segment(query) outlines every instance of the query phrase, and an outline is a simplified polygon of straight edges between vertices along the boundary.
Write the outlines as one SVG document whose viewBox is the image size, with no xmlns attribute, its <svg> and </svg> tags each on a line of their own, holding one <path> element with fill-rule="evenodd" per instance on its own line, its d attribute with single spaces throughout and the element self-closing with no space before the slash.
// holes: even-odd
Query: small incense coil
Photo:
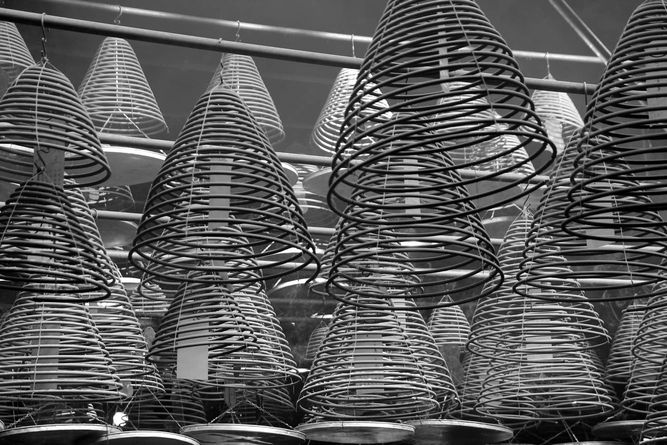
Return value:
<svg viewBox="0 0 667 445">
<path fill-rule="evenodd" d="M 7 21 L 0 21 L 0 68 L 6 73 L 8 84 L 12 82 L 25 68 L 35 64 L 35 62 L 15 24 Z"/>
<path fill-rule="evenodd" d="M 131 190 L 129 186 L 110 186 L 106 187 L 96 187 L 82 188 L 81 190 L 88 205 L 91 209 L 114 211 L 127 211 L 133 207 L 135 203 Z"/>
<path fill-rule="evenodd" d="M 139 284 L 136 290 L 129 295 L 134 310 L 138 317 L 144 317 L 161 318 L 167 311 L 171 302 L 164 293 L 158 286 L 151 286 L 142 279 Z"/>
<path fill-rule="evenodd" d="M 0 395 L 3 400 L 38 402 L 50 402 L 55 398 L 76 403 L 81 402 L 112 401 L 121 399 L 121 383 L 113 367 L 111 360 L 87 307 L 76 302 L 68 301 L 69 295 L 60 295 L 58 286 L 54 284 L 49 301 L 38 302 L 33 299 L 34 295 L 31 291 L 21 292 L 10 310 L 8 318 L 0 328 Z"/>
<path fill-rule="evenodd" d="M 587 302 L 583 293 L 572 293 L 572 298 L 564 302 L 555 302 L 545 301 L 532 297 L 536 295 L 542 296 L 547 292 L 527 285 L 522 287 L 520 293 L 514 291 L 518 287 L 516 277 L 523 260 L 522 254 L 533 223 L 533 215 L 524 209 L 510 225 L 498 253 L 498 257 L 503 273 L 506 278 L 499 290 L 479 302 L 473 316 L 471 328 L 470 343 L 478 354 L 488 354 L 490 359 L 499 354 L 503 356 L 523 344 L 526 332 L 542 333 L 548 337 L 541 346 L 531 345 L 545 353 L 554 345 L 573 352 L 583 347 L 591 348 L 604 345 L 609 341 L 609 336 L 599 315 L 591 303 Z"/>
<path fill-rule="evenodd" d="M 427 329 L 424 321 L 413 303 L 412 310 L 402 311 L 391 307 L 391 303 L 377 298 L 371 305 L 376 308 L 383 304 L 385 309 L 372 309 L 340 303 L 335 310 L 329 329 L 318 351 L 298 400 L 299 407 L 306 413 L 306 422 L 348 420 L 394 421 L 437 416 L 455 406 L 457 402 L 456 391 L 451 381 L 444 361 Z"/>
<path fill-rule="evenodd" d="M 250 347 L 255 348 L 256 338 L 251 327 L 242 311 L 239 303 L 235 300 L 223 279 L 218 277 L 207 277 L 209 284 L 186 281 L 181 284 L 167 312 L 162 319 L 147 358 L 154 362 L 162 369 L 171 369 L 177 365 L 177 352 L 179 348 L 198 346 L 207 346 L 209 355 L 208 364 L 210 373 L 217 365 L 214 357 L 224 355 Z"/>
<path fill-rule="evenodd" d="M 43 289 L 46 294 L 52 293 L 49 286 L 58 285 L 59 300 L 67 293 L 71 299 L 81 302 L 106 298 L 110 293 L 109 287 L 114 281 L 111 262 L 103 247 L 89 210 L 78 192 L 68 192 L 56 185 L 33 180 L 19 186 L 0 210 L 0 238 L 1 266 L 0 276 L 3 280 L 1 287 L 18 290 L 29 287 L 36 294 Z M 40 299 L 35 294 L 33 299 Z"/>
<path fill-rule="evenodd" d="M 88 186 L 97 184 L 106 180 L 110 174 L 110 169 L 93 124 L 71 83 L 61 72 L 47 62 L 42 62 L 24 69 L 0 100 L 0 174 L 0 178 L 6 181 L 18 183 L 25 181 L 44 168 L 44 155 L 63 152 L 64 162 L 64 177 L 74 181 L 69 185 Z M 62 178 L 51 178 L 57 182 Z"/>
<path fill-rule="evenodd" d="M 581 138 L 573 138 L 557 160 L 545 192 L 537 207 L 533 225 L 528 236 L 516 292 L 525 294 L 524 289 L 538 289 L 530 296 L 541 299 L 563 301 L 581 299 L 581 291 L 603 291 L 600 297 L 589 297 L 587 301 L 607 301 L 651 296 L 651 284 L 659 282 L 667 264 L 667 231 L 658 212 L 651 210 L 649 197 L 640 193 L 625 196 L 623 190 L 636 190 L 637 180 L 616 181 L 612 172 L 628 169 L 627 164 L 614 161 L 594 166 L 586 173 L 601 178 L 583 187 L 584 178 L 577 177 L 573 185 L 572 181 L 579 152 L 586 151 L 596 143 L 582 133 Z M 595 212 L 586 209 L 589 194 L 598 208 Z M 583 219 L 567 218 L 570 212 L 581 212 Z M 605 178 L 608 172 L 611 178 Z M 579 280 L 581 276 L 588 280 Z"/>
<path fill-rule="evenodd" d="M 500 169 L 488 172 L 460 181 L 457 185 L 466 186 L 493 179 L 504 173 L 513 173 L 545 152 L 555 152 L 535 112 L 522 76 L 509 48 L 476 4 L 470 0 L 441 0 L 425 4 L 419 0 L 392 0 L 387 5 L 364 58 L 345 115 L 332 165 L 330 201 L 346 199 L 344 189 L 355 186 L 360 172 L 370 171 L 380 159 L 401 154 L 392 142 L 422 144 L 427 141 L 447 152 L 482 143 L 506 134 L 517 136 L 519 144 L 494 154 L 495 158 L 510 155 L 513 151 L 533 145 L 529 157 Z M 490 189 L 481 188 L 479 193 L 471 193 L 471 200 L 488 199 L 487 204 L 477 210 L 483 210 L 508 203 L 535 190 L 539 184 L 523 185 L 548 167 L 548 162 L 530 174 Z M 464 123 L 454 118 L 468 116 L 484 111 L 476 101 L 479 96 L 486 101 L 486 109 L 494 111 L 491 116 L 473 120 L 464 119 Z M 423 122 L 428 124 L 420 129 L 404 126 L 388 132 L 393 125 L 387 118 L 389 114 L 392 120 L 399 114 L 405 123 Z M 483 157 L 451 169 L 474 169 L 492 160 L 487 157 Z M 518 187 L 522 190 L 499 199 L 493 197 Z M 455 97 L 466 98 L 457 105 L 448 100 Z M 378 110 L 380 101 L 387 101 L 388 108 Z M 452 119 L 439 119 L 442 112 L 447 112 Z M 448 105 L 437 105 L 443 98 Z"/>
<path fill-rule="evenodd" d="M 477 408 L 483 414 L 503 420 L 513 421 L 521 411 L 517 412 L 517 407 L 528 402 L 531 406 L 530 411 L 536 414 L 536 420 L 547 422 L 553 421 L 580 422 L 591 424 L 601 420 L 616 409 L 616 401 L 612 390 L 604 383 L 602 365 L 595 352 L 582 347 L 574 351 L 567 350 L 561 351 L 559 347 L 554 345 L 549 353 L 534 351 L 532 347 L 533 341 L 527 335 L 525 346 L 516 348 L 512 358 L 508 360 L 504 357 L 492 361 L 480 393 Z"/>
<path fill-rule="evenodd" d="M 632 351 L 633 345 L 641 323 L 646 311 L 646 306 L 643 304 L 632 304 L 623 310 L 621 320 L 613 339 L 606 366 L 605 379 L 609 384 L 625 389 L 629 382 L 632 372 L 634 357 Z"/>
<path fill-rule="evenodd" d="M 542 121 L 548 135 L 554 144 L 559 154 L 565 147 L 573 135 L 581 129 L 584 125 L 582 118 L 568 93 L 543 90 L 534 90 L 531 97 L 535 107 L 535 111 Z M 546 79 L 552 80 L 555 78 L 549 74 Z"/>
<path fill-rule="evenodd" d="M 125 409 L 129 419 L 129 424 L 139 430 L 153 430 L 175 432 L 179 432 L 182 426 L 194 424 L 206 423 L 206 414 L 196 386 L 194 382 L 180 379 L 176 379 L 174 375 L 164 372 L 161 377 L 164 383 L 165 391 L 160 394 L 149 393 L 150 396 L 138 397 L 132 400 Z"/>
<path fill-rule="evenodd" d="M 229 53 L 224 53 L 206 91 L 209 91 L 221 85 L 237 93 L 248 107 L 272 145 L 276 145 L 284 139 L 285 134 L 281 120 L 270 94 L 264 83 L 252 57 L 245 55 Z"/>
<path fill-rule="evenodd" d="M 664 155 L 667 145 L 665 113 L 667 109 L 664 92 L 667 81 L 665 73 L 665 62 L 667 58 L 667 47 L 663 38 L 667 13 L 661 0 L 647 0 L 638 5 L 630 17 L 608 62 L 594 94 L 590 97 L 584 119 L 593 141 L 590 151 L 601 154 L 592 158 L 587 151 L 581 151 L 575 178 L 584 173 L 586 180 L 582 185 L 585 190 L 590 184 L 594 187 L 600 176 L 621 184 L 639 180 L 640 184 L 614 191 L 618 195 L 628 200 L 619 200 L 618 207 L 627 207 L 631 211 L 664 209 L 664 203 L 641 203 L 631 198 L 638 195 L 653 196 L 660 202 L 665 192 L 664 181 L 667 171 Z M 601 166 L 617 161 L 624 164 L 628 168 L 605 172 L 603 177 L 590 172 L 602 172 Z M 592 195 L 573 210 L 593 210 L 597 208 L 597 195 Z M 589 220 L 589 215 L 572 212 L 569 216 Z M 644 222 L 636 221 L 638 226 L 645 226 Z M 660 227 L 665 223 L 656 222 Z"/>
<path fill-rule="evenodd" d="M 469 338 L 470 332 L 470 325 L 462 309 L 458 306 L 450 306 L 446 307 L 440 307 L 433 310 L 428 320 L 427 326 L 433 337 L 437 345 L 456 345 L 465 346 Z M 451 302 L 451 298 L 447 295 L 442 297 L 447 303 Z"/>
<path fill-rule="evenodd" d="M 309 364 L 315 359 L 316 354 L 324 339 L 328 329 L 328 324 L 319 324 L 311 333 L 306 347 L 306 351 L 304 356 L 304 360 Z"/>
<path fill-rule="evenodd" d="M 167 292 L 168 283 L 188 279 L 189 272 L 200 270 L 202 263 L 214 259 L 207 267 L 209 272 L 226 273 L 231 269 L 225 265 L 238 258 L 234 248 L 248 248 L 253 250 L 253 259 L 263 262 L 264 279 L 278 278 L 300 270 L 316 260 L 315 249 L 295 196 L 275 153 L 238 95 L 221 86 L 203 95 L 195 107 L 152 185 L 130 257 L 136 267 L 157 277 L 156 282 Z M 274 267 L 286 263 L 292 266 L 282 269 Z M 251 265 L 253 272 L 261 269 L 256 265 Z"/>
<path fill-rule="evenodd" d="M 129 136 L 147 137 L 167 130 L 167 126 L 139 62 L 133 49 L 126 40 L 115 37 L 107 37 L 101 43 L 86 73 L 78 91 L 80 97 L 98 131 Z"/>
</svg>

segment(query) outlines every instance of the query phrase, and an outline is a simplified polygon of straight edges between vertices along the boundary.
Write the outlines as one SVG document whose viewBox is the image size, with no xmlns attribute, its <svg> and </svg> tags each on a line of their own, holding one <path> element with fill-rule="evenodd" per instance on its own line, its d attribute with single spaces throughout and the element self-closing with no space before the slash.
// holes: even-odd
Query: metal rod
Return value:
<svg viewBox="0 0 667 445">
<path fill-rule="evenodd" d="M 582 40 L 605 65 L 612 53 L 609 50 L 595 34 L 567 3 L 565 0 L 549 0 L 552 6 L 561 16 Z"/>
<path fill-rule="evenodd" d="M 171 45 L 203 50 L 222 52 L 229 52 L 253 56 L 329 66 L 352 68 L 359 68 L 362 61 L 360 58 L 291 49 L 223 40 L 189 35 L 110 24 L 15 10 L 0 7 L 0 19 L 26 24 L 66 30 L 106 36 L 112 36 L 154 43 Z M 593 94 L 596 85 L 592 84 L 541 79 L 525 78 L 524 82 L 529 88 L 533 88 L 579 94 Z M 487 82 L 494 79 L 486 78 Z"/>
<path fill-rule="evenodd" d="M 66 6 L 75 7 L 77 11 L 86 10 L 109 13 L 113 19 L 122 11 L 122 17 L 134 17 L 154 19 L 165 22 L 190 23 L 198 26 L 205 25 L 218 28 L 227 28 L 235 31 L 240 27 L 243 32 L 249 32 L 271 33 L 302 38 L 313 38 L 333 42 L 364 44 L 368 44 L 372 41 L 370 36 L 355 35 L 349 34 L 269 25 L 208 17 L 194 16 L 185 14 L 153 10 L 128 6 L 121 6 L 110 4 L 97 3 L 83 0 L 41 0 L 42 4 L 57 6 Z M 513 50 L 513 54 L 518 58 L 533 60 L 544 59 L 547 55 L 551 61 L 598 64 L 604 63 L 598 57 L 583 55 L 566 54 L 519 50 Z M 30 5 L 33 11 L 38 8 L 33 5 L 41 1 L 20 3 L 21 9 L 27 10 Z"/>
</svg>

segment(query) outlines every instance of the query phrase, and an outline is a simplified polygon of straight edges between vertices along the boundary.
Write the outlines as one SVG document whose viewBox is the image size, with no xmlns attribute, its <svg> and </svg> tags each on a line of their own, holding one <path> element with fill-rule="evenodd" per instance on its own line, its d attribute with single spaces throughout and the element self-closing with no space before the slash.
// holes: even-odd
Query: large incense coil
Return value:
<svg viewBox="0 0 667 445">
<path fill-rule="evenodd" d="M 238 303 L 233 297 L 224 280 L 218 276 L 209 278 L 210 284 L 186 281 L 181 284 L 167 312 L 162 318 L 153 343 L 150 349 L 148 358 L 162 369 L 171 369 L 177 365 L 177 351 L 181 348 L 199 346 L 207 346 L 208 370 L 217 365 L 212 355 L 224 355 L 250 347 L 256 347 L 255 342 L 256 338 Z"/>
<path fill-rule="evenodd" d="M 554 144 L 558 153 L 562 152 L 572 136 L 584 126 L 582 118 L 568 93 L 543 90 L 534 90 L 531 97 L 535 107 L 535 111 L 542 121 L 548 135 Z M 553 80 L 554 78 L 549 74 L 546 79 Z"/>
<path fill-rule="evenodd" d="M 284 387 L 276 387 L 268 388 L 247 386 L 242 388 L 229 387 L 225 389 L 224 393 L 216 392 L 211 394 L 207 393 L 207 388 L 201 388 L 200 393 L 210 414 L 209 418 L 216 423 L 235 423 L 284 427 L 293 424 L 296 413 L 296 407 L 292 399 L 289 389 Z"/>
<path fill-rule="evenodd" d="M 526 347 L 516 349 L 514 354 L 524 356 L 509 360 L 492 360 L 487 376 L 480 392 L 477 409 L 482 413 L 499 419 L 512 421 L 517 415 L 517 407 L 529 400 L 537 420 L 544 422 L 555 421 L 580 422 L 587 424 L 601 420 L 616 409 L 616 401 L 612 390 L 604 383 L 602 363 L 592 350 L 566 351 L 554 346 L 550 353 L 533 352 L 529 338 Z"/>
<path fill-rule="evenodd" d="M 89 207 L 98 210 L 121 211 L 127 211 L 133 207 L 135 203 L 131 190 L 129 186 L 108 186 L 104 187 L 94 187 L 82 188 L 81 190 Z"/>
<path fill-rule="evenodd" d="M 165 281 L 179 281 L 187 279 L 190 271 L 199 270 L 204 262 L 213 259 L 206 268 L 209 272 L 223 273 L 231 271 L 225 264 L 237 257 L 232 248 L 251 248 L 254 260 L 263 261 L 262 269 L 272 269 L 264 274 L 265 279 L 277 278 L 302 269 L 316 259 L 315 250 L 296 198 L 275 153 L 238 95 L 221 86 L 203 95 L 195 107 L 152 185 L 132 250 L 131 261 L 139 268 Z M 291 266 L 283 269 L 273 267 L 286 263 Z M 258 265 L 251 265 L 248 270 L 259 271 Z"/>
<path fill-rule="evenodd" d="M 615 159 L 629 166 L 625 170 L 609 171 L 606 176 L 618 182 L 641 180 L 641 185 L 615 193 L 630 197 L 639 194 L 660 198 L 665 193 L 664 182 L 667 172 L 663 154 L 667 147 L 667 139 L 665 114 L 667 107 L 664 97 L 664 89 L 667 83 L 664 65 L 667 55 L 663 36 L 667 19 L 667 13 L 661 0 L 646 0 L 636 8 L 630 17 L 608 62 L 596 90 L 589 100 L 584 119 L 592 139 L 597 140 L 589 150 L 602 154 L 592 159 L 583 151 L 575 176 L 585 171 L 587 181 L 595 183 L 597 175 L 588 173 L 597 169 L 599 165 Z M 585 209 L 596 208 L 596 196 L 590 196 L 590 202 L 585 201 L 580 205 Z M 653 208 L 643 203 L 636 208 Z M 654 204 L 664 209 L 663 202 Z M 589 186 L 585 181 L 581 186 L 585 189 Z M 628 202 L 627 206 L 632 209 L 632 204 Z"/>
<path fill-rule="evenodd" d="M 509 48 L 475 3 L 470 0 L 424 2 L 420 0 L 393 0 L 388 3 L 364 58 L 346 112 L 332 165 L 330 199 L 348 200 L 343 188 L 356 186 L 356 178 L 373 167 L 379 159 L 401 154 L 390 142 L 408 140 L 415 144 L 428 140 L 449 152 L 485 142 L 505 134 L 511 134 L 519 138 L 519 145 L 506 148 L 494 154 L 494 158 L 500 158 L 522 148 L 530 153 L 529 157 L 494 171 L 485 171 L 477 177 L 461 180 L 460 185 L 465 186 L 492 179 L 528 164 L 549 149 L 555 152 L 535 112 L 522 76 Z M 471 199 L 489 198 L 481 210 L 508 203 L 536 189 L 537 184 L 522 186 L 548 166 L 548 161 L 532 173 L 490 189 L 480 188 L 478 193 L 471 193 Z M 409 130 L 404 126 L 394 133 L 386 130 L 394 125 L 386 120 L 386 114 L 401 115 L 405 122 L 424 122 L 431 124 L 421 129 Z M 472 120 L 455 118 L 483 112 L 476 97 L 483 98 L 493 114 Z M 483 157 L 451 169 L 475 169 L 491 159 Z M 497 200 L 492 198 L 520 185 L 523 190 Z M 387 101 L 388 108 L 368 112 L 380 102 Z M 442 112 L 447 112 L 450 119 L 439 119 Z M 449 98 L 463 98 L 460 103 L 452 103 Z M 437 105 L 443 99 L 448 105 Z"/>
<path fill-rule="evenodd" d="M 110 176 L 110 169 L 93 124 L 71 83 L 61 72 L 47 62 L 42 62 L 24 69 L 0 100 L 0 178 L 6 181 L 19 183 L 31 178 L 35 173 L 49 167 L 50 162 L 45 156 L 54 157 L 61 153 L 64 158 L 64 178 L 73 180 L 78 186 L 94 185 L 102 182 Z M 37 159 L 43 165 L 34 165 Z M 63 178 L 51 178 L 57 182 Z"/>
<path fill-rule="evenodd" d="M 178 379 L 174 375 L 167 373 L 163 373 L 162 378 L 166 392 L 159 394 L 150 394 L 150 397 L 139 397 L 132 400 L 126 408 L 129 424 L 137 429 L 177 432 L 184 426 L 194 424 L 206 423 L 206 416 L 202 402 L 199 397 L 199 393 L 194 382 Z"/>
<path fill-rule="evenodd" d="M 600 179 L 589 185 L 598 189 L 602 200 L 597 203 L 598 211 L 590 219 L 573 221 L 567 219 L 567 212 L 583 210 L 581 199 L 585 200 L 588 193 L 581 188 L 582 177 L 571 183 L 579 152 L 588 150 L 595 143 L 584 133 L 572 139 L 556 162 L 545 191 L 535 211 L 534 223 L 529 233 L 516 291 L 525 294 L 524 289 L 537 289 L 531 296 L 542 299 L 561 301 L 581 299 L 581 291 L 602 291 L 599 297 L 589 297 L 588 301 L 603 301 L 651 296 L 651 284 L 659 282 L 667 260 L 667 233 L 658 212 L 650 210 L 650 198 L 642 193 L 624 196 L 624 190 L 634 190 L 639 182 L 628 179 L 621 181 L 604 177 L 607 173 L 628 169 L 626 163 L 612 161 L 594 166 L 587 172 L 594 176 L 599 175 Z M 584 282 L 577 279 L 581 277 L 588 279 Z"/>
<path fill-rule="evenodd" d="M 625 389 L 631 376 L 634 357 L 632 352 L 633 344 L 642 320 L 646 311 L 646 306 L 643 304 L 631 304 L 623 310 L 620 323 L 616 331 L 607 360 L 605 375 L 605 380 L 610 384 Z"/>
<path fill-rule="evenodd" d="M 33 299 L 34 295 L 31 291 L 21 292 L 10 310 L 9 316 L 0 328 L 0 394 L 3 400 L 46 402 L 59 398 L 65 401 L 112 401 L 121 399 L 121 383 L 113 367 L 111 360 L 87 307 L 75 302 L 67 301 L 67 294 L 60 296 L 58 286 L 52 286 L 53 296 L 46 302 L 38 302 Z"/>
<path fill-rule="evenodd" d="M 667 400 L 665 380 L 667 376 L 664 363 L 660 367 L 659 377 L 656 380 L 655 391 L 653 396 L 650 401 L 650 407 L 646 415 L 645 421 L 641 433 L 641 443 L 656 443 L 660 444 L 664 442 L 667 437 Z"/>
<path fill-rule="evenodd" d="M 33 180 L 19 186 L 0 210 L 0 239 L 1 265 L 0 277 L 4 280 L 1 287 L 19 290 L 25 287 L 31 288 L 37 294 L 42 287 L 49 294 L 49 285 L 58 285 L 60 300 L 68 293 L 70 299 L 82 302 L 104 298 L 110 294 L 109 285 L 114 282 L 111 261 L 104 250 L 99 235 L 95 235 L 94 221 L 84 201 L 77 199 L 77 194 L 68 192 L 56 185 Z"/>
<path fill-rule="evenodd" d="M 6 81 L 9 83 L 13 82 L 23 69 L 35 64 L 35 62 L 15 24 L 7 21 L 0 21 L 0 69 L 3 70 L 7 77 Z"/>
<path fill-rule="evenodd" d="M 472 321 L 470 343 L 478 354 L 487 354 L 492 358 L 500 353 L 504 356 L 525 342 L 524 335 L 529 332 L 542 334 L 544 339 L 531 346 L 536 351 L 548 353 L 551 347 L 559 347 L 569 352 L 605 345 L 610 339 L 598 313 L 581 292 L 576 293 L 572 292 L 569 300 L 562 302 L 552 302 L 534 298 L 537 294 L 542 297 L 549 292 L 534 288 L 530 285 L 523 285 L 520 292 L 515 291 L 519 286 L 516 278 L 523 260 L 522 254 L 534 220 L 532 214 L 524 209 L 510 225 L 498 253 L 498 257 L 503 273 L 506 278 L 500 288 L 488 298 L 480 301 L 475 310 Z M 561 258 L 554 253 L 554 258 Z"/>
<path fill-rule="evenodd" d="M 455 405 L 456 393 L 448 374 L 445 364 L 418 311 L 401 311 L 390 307 L 392 303 L 377 299 L 373 306 L 385 305 L 383 309 L 372 309 L 340 303 L 335 310 L 330 326 L 316 356 L 297 403 L 305 413 L 307 422 L 338 420 L 356 420 L 395 421 L 437 416 Z"/>
<path fill-rule="evenodd" d="M 99 46 L 79 88 L 78 92 L 97 130 L 101 132 L 131 136 L 146 137 L 160 133 L 167 129 L 166 123 L 134 51 L 130 44 L 125 40 L 117 37 L 106 37 Z"/>
<path fill-rule="evenodd" d="M 237 93 L 248 107 L 272 145 L 276 145 L 284 139 L 285 134 L 281 120 L 270 94 L 263 81 L 252 56 L 230 53 L 224 53 L 207 89 L 209 91 L 221 85 Z"/>
</svg>

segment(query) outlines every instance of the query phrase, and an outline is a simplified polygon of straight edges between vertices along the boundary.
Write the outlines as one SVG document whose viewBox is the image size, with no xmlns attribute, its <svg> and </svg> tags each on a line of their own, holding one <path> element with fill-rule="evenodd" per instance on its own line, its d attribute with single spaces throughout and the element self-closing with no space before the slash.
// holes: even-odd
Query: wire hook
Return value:
<svg viewBox="0 0 667 445">
<path fill-rule="evenodd" d="M 351 34 L 351 41 L 352 57 L 355 57 L 356 59 L 355 46 L 355 35 L 353 34 Z"/>
<path fill-rule="evenodd" d="M 237 26 L 235 36 L 235 41 L 238 42 L 240 41 L 240 36 L 241 24 L 240 20 L 237 20 Z"/>
<path fill-rule="evenodd" d="M 118 11 L 117 15 L 113 21 L 114 24 L 119 25 L 121 21 L 120 20 L 123 13 L 123 7 L 122 5 L 118 5 Z"/>
<path fill-rule="evenodd" d="M 550 77 L 551 77 L 550 64 L 549 53 L 548 51 L 546 52 L 545 53 L 546 66 L 547 72 L 547 76 Z"/>
<path fill-rule="evenodd" d="M 42 49 L 41 56 L 43 61 L 48 61 L 47 51 L 46 47 L 47 39 L 46 34 L 45 19 L 46 13 L 42 13 L 41 16 L 41 33 L 42 31 L 41 42 Z"/>
</svg>

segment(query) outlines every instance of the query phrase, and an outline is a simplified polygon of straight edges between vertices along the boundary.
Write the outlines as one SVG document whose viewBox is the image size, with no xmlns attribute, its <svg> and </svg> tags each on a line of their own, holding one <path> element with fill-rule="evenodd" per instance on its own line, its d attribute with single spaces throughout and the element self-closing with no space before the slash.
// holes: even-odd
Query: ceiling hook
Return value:
<svg viewBox="0 0 667 445">
<path fill-rule="evenodd" d="M 122 5 L 118 5 L 118 11 L 117 15 L 113 21 L 114 24 L 118 25 L 122 22 L 120 20 L 123 13 L 123 7 Z"/>
</svg>

